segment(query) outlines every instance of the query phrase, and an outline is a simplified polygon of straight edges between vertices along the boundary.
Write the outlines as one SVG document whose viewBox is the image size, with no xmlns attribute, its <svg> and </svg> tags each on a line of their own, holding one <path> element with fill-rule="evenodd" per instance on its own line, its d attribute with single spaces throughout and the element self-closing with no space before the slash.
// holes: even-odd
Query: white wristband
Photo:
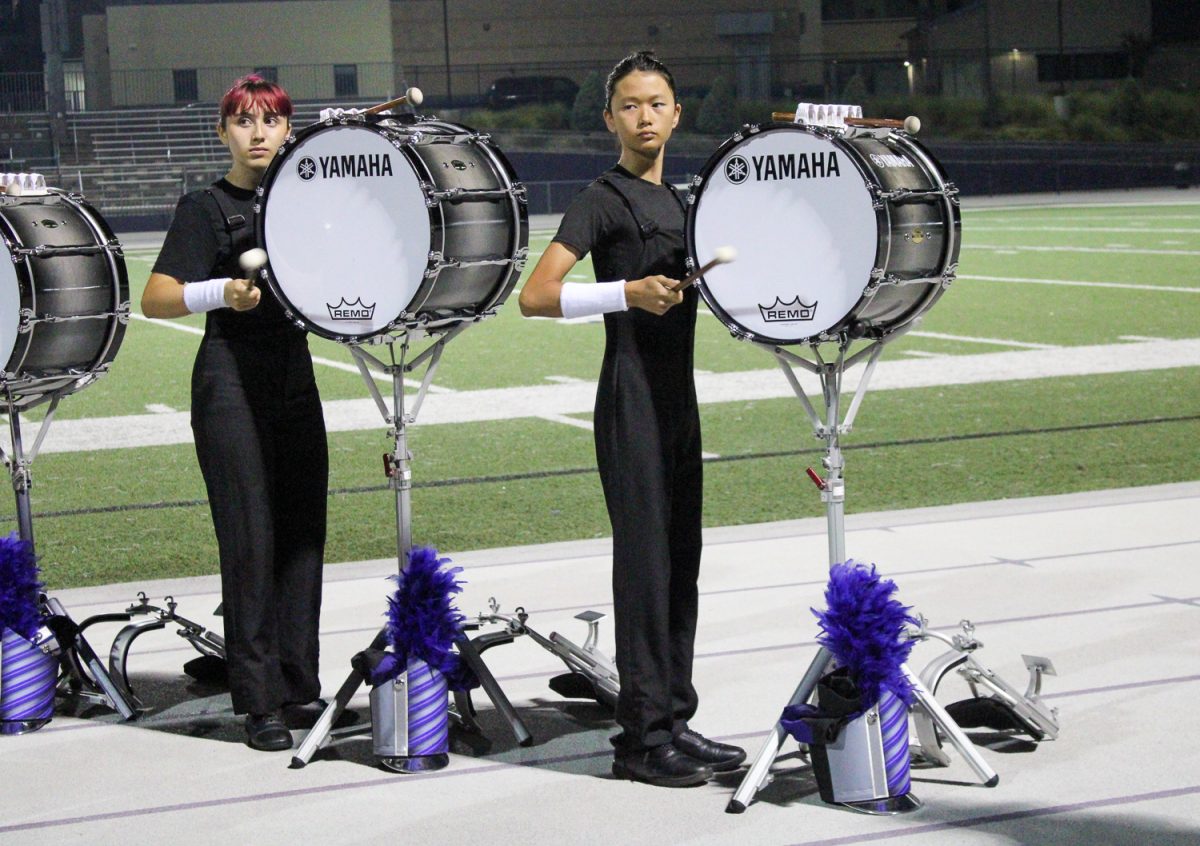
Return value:
<svg viewBox="0 0 1200 846">
<path fill-rule="evenodd" d="M 627 310 L 624 288 L 625 280 L 593 284 L 577 283 L 563 283 L 560 295 L 560 308 L 564 318 L 575 318 Z"/>
<path fill-rule="evenodd" d="M 200 313 L 210 311 L 227 306 L 224 296 L 225 287 L 231 278 L 220 278 L 184 284 L 183 295 L 184 304 L 191 313 Z"/>
</svg>

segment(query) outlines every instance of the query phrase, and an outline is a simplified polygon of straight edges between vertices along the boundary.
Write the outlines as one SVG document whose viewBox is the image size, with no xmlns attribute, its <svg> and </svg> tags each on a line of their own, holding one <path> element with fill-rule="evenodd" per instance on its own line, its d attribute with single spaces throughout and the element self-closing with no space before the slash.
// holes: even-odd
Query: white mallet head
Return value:
<svg viewBox="0 0 1200 846">
<path fill-rule="evenodd" d="M 244 272 L 251 274 L 255 273 L 267 263 L 268 257 L 264 249 L 255 247 L 244 252 L 239 257 L 239 265 Z"/>
<path fill-rule="evenodd" d="M 423 101 L 423 93 L 419 88 L 413 87 L 409 87 L 405 93 L 407 101 L 411 106 L 419 106 Z"/>
<path fill-rule="evenodd" d="M 735 247 L 731 246 L 722 246 L 715 249 L 713 255 L 713 260 L 721 264 L 733 262 L 737 257 L 737 251 Z"/>
<path fill-rule="evenodd" d="M 911 135 L 917 134 L 920 130 L 921 126 L 921 122 L 918 117 L 910 115 L 904 119 L 903 126 L 904 130 Z"/>
</svg>

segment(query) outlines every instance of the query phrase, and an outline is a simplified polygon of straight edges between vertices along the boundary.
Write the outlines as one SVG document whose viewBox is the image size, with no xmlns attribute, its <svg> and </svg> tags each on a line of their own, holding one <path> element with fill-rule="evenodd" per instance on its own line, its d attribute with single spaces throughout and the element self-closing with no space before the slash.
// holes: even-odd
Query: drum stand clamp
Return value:
<svg viewBox="0 0 1200 846">
<path fill-rule="evenodd" d="M 165 608 L 150 604 L 145 593 L 139 591 L 136 603 L 130 605 L 123 614 L 88 619 L 80 626 L 81 630 L 96 622 L 113 619 L 131 621 L 135 617 L 146 618 L 124 626 L 114 638 L 109 655 L 109 675 L 122 692 L 136 707 L 141 708 L 142 704 L 136 695 L 128 675 L 128 658 L 133 642 L 144 633 L 163 629 L 170 624 L 178 625 L 177 636 L 187 640 L 201 655 L 184 664 L 184 672 L 198 681 L 226 683 L 227 679 L 225 644 L 223 637 L 176 613 L 177 603 L 171 595 L 164 598 Z"/>
<path fill-rule="evenodd" d="M 504 632 L 482 635 L 473 639 L 481 653 L 495 642 L 511 642 L 515 637 L 524 635 L 563 661 L 569 671 L 551 679 L 549 683 L 550 688 L 565 698 L 587 698 L 615 711 L 620 684 L 616 665 L 598 647 L 599 621 L 605 617 L 605 613 L 588 610 L 574 616 L 587 624 L 587 636 L 582 647 L 557 632 L 551 632 L 548 638 L 527 625 L 528 614 L 523 607 L 517 607 L 513 613 L 503 613 L 496 599 L 492 596 L 489 600 L 489 612 L 478 614 L 479 624 L 498 623 L 505 625 Z M 459 703 L 461 714 L 465 708 L 471 711 L 468 693 Z"/>
<path fill-rule="evenodd" d="M 960 622 L 961 631 L 950 635 L 930 629 L 924 616 L 918 615 L 918 629 L 909 632 L 909 638 L 916 641 L 937 640 L 950 647 L 948 651 L 933 659 L 920 674 L 920 683 L 934 695 L 943 678 L 954 669 L 966 681 L 972 697 L 947 706 L 946 710 L 960 726 L 969 728 L 986 727 L 1005 732 L 1026 734 L 1036 742 L 1056 739 L 1059 733 L 1058 710 L 1046 705 L 1041 697 L 1043 676 L 1057 674 L 1051 661 L 1045 657 L 1022 655 L 1029 674 L 1027 689 L 1022 693 L 977 660 L 974 653 L 983 645 L 974 635 L 975 627 L 968 619 Z M 912 714 L 916 738 L 911 748 L 914 758 L 930 765 L 947 766 L 950 762 L 935 726 L 922 709 L 914 708 Z"/>
</svg>

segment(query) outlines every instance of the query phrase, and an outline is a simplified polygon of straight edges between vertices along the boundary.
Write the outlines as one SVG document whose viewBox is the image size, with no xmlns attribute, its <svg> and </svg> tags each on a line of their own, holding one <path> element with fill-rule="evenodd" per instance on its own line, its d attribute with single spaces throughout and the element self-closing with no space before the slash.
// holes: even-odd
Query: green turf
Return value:
<svg viewBox="0 0 1200 846">
<path fill-rule="evenodd" d="M 849 512 L 1200 479 L 1200 367 L 1171 370 L 868 393 L 854 431 L 846 439 Z M 412 427 L 414 538 L 446 551 L 601 536 L 609 533 L 588 430 L 526 417 L 512 421 Z M 216 552 L 192 445 L 41 455 L 34 466 L 36 531 L 46 580 L 54 587 L 216 572 Z M 889 346 L 884 358 L 895 361 L 915 353 L 961 355 L 1009 349 L 970 338 L 1066 346 L 1117 343 L 1122 335 L 1194 339 L 1200 326 L 1200 295 L 1179 292 L 1037 285 L 963 279 L 955 283 L 914 332 Z M 1015 248 L 1037 244 L 1091 245 L 1111 243 L 1200 252 L 1200 207 L 1183 205 L 979 211 L 965 213 L 962 274 L 1200 287 L 1200 256 L 1073 252 L 1002 252 L 972 248 L 972 242 Z M 720 456 L 706 465 L 705 524 L 711 526 L 820 515 L 823 507 L 802 469 L 819 463 L 818 446 L 794 398 L 702 406 L 705 450 Z M 466 332 L 449 346 L 436 383 L 459 390 L 543 384 L 553 376 L 595 379 L 603 342 L 603 326 L 523 320 L 511 301 L 497 316 Z M 61 404 L 61 418 L 144 414 L 150 403 L 184 411 L 197 336 L 135 319 L 109 375 Z M 381 423 L 379 430 L 331 434 L 330 562 L 395 555 L 394 497 L 383 485 L 380 455 L 392 446 Z M 723 324 L 704 313 L 698 325 L 696 367 L 718 373 L 775 367 L 760 349 L 732 340 Z M 358 375 L 317 365 L 324 399 L 358 399 L 367 395 Z M 1043 227 L 1131 226 L 1197 230 L 1164 234 L 1036 231 Z M 128 261 L 135 303 L 152 260 L 140 255 Z M 314 338 L 313 355 L 350 363 L 345 348 Z M 0 500 L 0 531 L 14 528 L 12 499 Z M 533 238 L 534 260 L 548 239 L 542 233 Z M 1181 242 L 1170 247 L 1150 243 L 1153 237 Z M 951 335 L 951 339 L 920 337 L 919 331 Z"/>
</svg>

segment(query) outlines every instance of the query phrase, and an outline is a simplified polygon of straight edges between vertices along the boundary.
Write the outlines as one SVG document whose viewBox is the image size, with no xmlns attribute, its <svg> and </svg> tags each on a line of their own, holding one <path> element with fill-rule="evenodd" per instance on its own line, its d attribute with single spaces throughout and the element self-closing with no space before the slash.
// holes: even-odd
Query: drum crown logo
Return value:
<svg viewBox="0 0 1200 846">
<path fill-rule="evenodd" d="M 761 316 L 764 322 L 793 322 L 810 321 L 814 319 L 818 301 L 808 305 L 801 302 L 798 294 L 792 301 L 782 302 L 778 295 L 770 306 L 758 305 Z"/>
<path fill-rule="evenodd" d="M 372 319 L 376 304 L 364 305 L 361 296 L 353 302 L 347 302 L 343 295 L 338 304 L 326 304 L 331 320 L 368 320 Z"/>
</svg>

